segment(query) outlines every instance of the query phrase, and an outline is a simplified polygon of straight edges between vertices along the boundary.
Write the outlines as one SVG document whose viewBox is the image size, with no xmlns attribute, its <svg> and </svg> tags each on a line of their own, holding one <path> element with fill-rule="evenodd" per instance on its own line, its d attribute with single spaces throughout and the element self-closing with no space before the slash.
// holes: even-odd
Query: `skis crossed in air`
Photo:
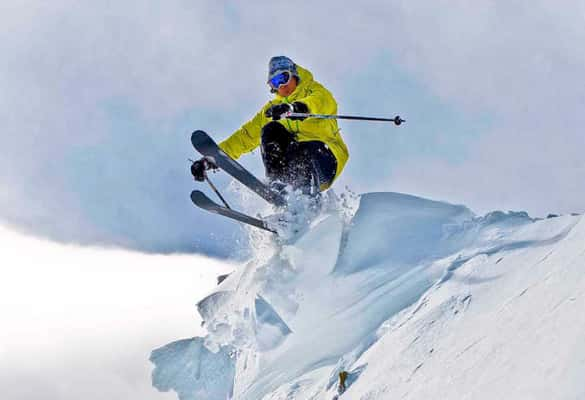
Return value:
<svg viewBox="0 0 585 400">
<path fill-rule="evenodd" d="M 191 141 L 195 149 L 200 153 L 205 156 L 211 157 L 219 168 L 250 189 L 268 202 L 276 206 L 282 206 L 286 205 L 286 201 L 284 197 L 270 189 L 269 186 L 258 179 L 242 166 L 223 152 L 211 137 L 205 132 L 201 130 L 196 130 L 191 137 Z M 223 199 L 225 206 L 220 205 L 211 200 L 207 195 L 197 189 L 191 192 L 191 199 L 195 205 L 210 212 L 221 215 L 240 222 L 271 232 L 276 233 L 274 229 L 270 228 L 264 220 L 247 215 L 229 208 Z"/>
<path fill-rule="evenodd" d="M 205 131 L 197 130 L 191 135 L 191 141 L 196 150 L 205 156 L 211 157 L 217 166 L 264 199 L 277 207 L 286 206 L 286 199 L 280 194 L 271 190 L 269 186 L 259 180 L 242 166 L 223 152 L 211 137 Z M 206 176 L 207 181 L 225 206 L 221 206 L 210 199 L 201 191 L 195 190 L 191 193 L 191 198 L 194 204 L 208 211 L 275 233 L 277 232 L 270 228 L 266 222 L 259 218 L 255 218 L 231 209 L 213 185 Z M 289 112 L 284 116 L 325 119 L 342 119 L 368 121 L 378 121 L 393 122 L 397 127 L 407 121 L 398 116 L 391 118 L 386 118 L 340 115 L 330 115 L 295 113 Z"/>
</svg>

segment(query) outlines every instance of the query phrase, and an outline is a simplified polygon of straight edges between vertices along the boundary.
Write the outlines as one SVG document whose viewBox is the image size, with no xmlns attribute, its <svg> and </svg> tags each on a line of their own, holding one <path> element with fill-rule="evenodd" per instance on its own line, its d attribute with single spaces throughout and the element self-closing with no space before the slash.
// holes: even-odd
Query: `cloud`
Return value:
<svg viewBox="0 0 585 400">
<path fill-rule="evenodd" d="M 585 164 L 582 159 L 585 138 L 580 127 L 585 123 L 585 115 L 580 111 L 585 104 L 585 87 L 578 84 L 585 62 L 585 52 L 579 44 L 585 37 L 585 28 L 582 23 L 585 7 L 581 2 L 562 8 L 551 2 L 493 2 L 480 4 L 461 2 L 439 3 L 395 2 L 393 16 L 381 10 L 378 16 L 356 16 L 356 20 L 378 27 L 386 17 L 385 37 L 389 39 L 381 48 L 390 53 L 392 62 L 424 88 L 416 94 L 423 99 L 426 92 L 436 97 L 434 104 L 413 107 L 410 97 L 405 103 L 408 122 L 396 136 L 406 135 L 422 149 L 406 158 L 370 165 L 371 175 L 378 175 L 378 180 L 366 178 L 368 188 L 356 177 L 351 181 L 362 190 L 386 190 L 390 188 L 445 198 L 455 202 L 463 202 L 482 211 L 497 208 L 525 209 L 534 213 L 584 211 L 585 186 L 579 184 L 585 176 Z M 379 139 L 380 133 L 371 136 L 368 148 L 353 145 L 354 161 L 366 160 L 375 149 L 387 148 L 391 159 L 394 146 L 403 149 L 408 139 Z M 467 120 L 455 120 L 451 125 L 431 111 L 447 104 L 449 111 L 467 115 Z M 425 151 L 429 141 L 437 144 L 434 155 Z M 425 137 L 421 130 L 425 129 L 436 132 L 433 138 Z M 383 82 L 383 73 L 373 73 L 372 78 Z M 436 143 L 440 135 L 445 143 Z M 396 96 L 406 95 L 403 89 Z M 450 153 L 447 146 L 455 147 Z"/>
<path fill-rule="evenodd" d="M 408 10 L 429 22 L 421 26 L 418 34 L 404 37 L 408 46 L 419 46 L 419 51 L 411 52 L 408 67 L 429 84 L 435 92 L 464 112 L 489 113 L 493 116 L 491 125 L 470 149 L 466 162 L 450 165 L 444 160 L 420 160 L 419 168 L 427 172 L 427 179 L 420 181 L 419 172 L 402 165 L 395 175 L 399 181 L 424 182 L 438 189 L 437 194 L 452 190 L 451 200 L 468 201 L 485 210 L 492 207 L 528 209 L 534 213 L 584 211 L 585 188 L 579 184 L 585 176 L 585 163 L 581 160 L 585 139 L 580 128 L 585 122 L 585 115 L 580 111 L 585 103 L 585 87 L 578 84 L 585 61 L 585 51 L 577 44 L 585 38 L 585 28 L 582 23 L 585 6 L 578 3 L 561 8 L 549 1 L 511 4 L 499 2 L 481 6 L 461 4 L 457 7 L 418 8 L 414 6 Z"/>
<path fill-rule="evenodd" d="M 428 3 L 405 1 L 381 2 L 367 1 L 350 8 L 331 2 L 312 4 L 303 2 L 258 4 L 203 1 L 191 2 L 174 1 L 146 5 L 138 1 L 83 4 L 62 0 L 48 4 L 36 1 L 2 3 L 1 81 L 0 110 L 3 146 L 0 162 L 0 218 L 30 232 L 65 241 L 113 244 L 151 251 L 199 251 L 211 254 L 232 255 L 240 249 L 236 225 L 193 209 L 187 196 L 194 185 L 189 179 L 186 158 L 195 156 L 187 138 L 193 129 L 205 128 L 220 140 L 234 130 L 270 98 L 265 86 L 265 69 L 269 56 L 285 53 L 306 66 L 338 97 L 341 112 L 372 114 L 402 113 L 409 122 L 389 138 L 383 125 L 343 124 L 352 157 L 339 186 L 347 183 L 361 191 L 409 189 L 430 182 L 422 190 L 436 196 L 448 192 L 449 200 L 468 203 L 473 207 L 519 207 L 534 212 L 581 210 L 583 164 L 581 157 L 584 91 L 580 76 L 585 65 L 583 7 L 579 2 L 559 7 L 552 2 Z M 256 156 L 242 160 L 257 173 L 261 170 Z M 228 179 L 219 179 L 222 188 Z"/>
<path fill-rule="evenodd" d="M 0 353 L 4 363 L 0 371 L 0 385 L 4 397 L 17 400 L 43 399 L 126 399 L 130 398 L 157 399 L 163 396 L 150 386 L 152 366 L 148 360 L 151 350 L 179 337 L 191 337 L 202 333 L 194 304 L 215 286 L 215 275 L 231 270 L 233 266 L 212 259 L 194 255 L 186 256 L 147 255 L 125 251 L 60 245 L 19 235 L 0 226 L 0 240 L 3 244 L 0 289 L 0 311 L 4 318 L 0 335 Z"/>
</svg>

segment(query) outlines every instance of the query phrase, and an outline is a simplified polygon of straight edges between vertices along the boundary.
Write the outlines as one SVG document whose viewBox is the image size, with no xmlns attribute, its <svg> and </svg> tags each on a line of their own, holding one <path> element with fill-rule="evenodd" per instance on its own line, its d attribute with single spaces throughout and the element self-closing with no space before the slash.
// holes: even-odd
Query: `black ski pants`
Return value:
<svg viewBox="0 0 585 400">
<path fill-rule="evenodd" d="M 265 125 L 262 130 L 261 145 L 261 151 L 267 177 L 271 180 L 278 180 L 291 185 L 296 188 L 309 189 L 316 188 L 318 192 L 323 185 L 329 185 L 335 177 L 337 166 L 337 160 L 325 143 L 320 141 L 307 141 L 299 142 L 294 134 L 289 131 L 280 123 L 273 121 Z"/>
</svg>

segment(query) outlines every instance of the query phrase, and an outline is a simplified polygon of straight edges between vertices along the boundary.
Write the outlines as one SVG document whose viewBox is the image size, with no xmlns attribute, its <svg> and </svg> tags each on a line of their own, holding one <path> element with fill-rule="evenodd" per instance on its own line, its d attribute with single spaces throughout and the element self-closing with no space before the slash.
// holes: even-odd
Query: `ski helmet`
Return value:
<svg viewBox="0 0 585 400">
<path fill-rule="evenodd" d="M 290 72 L 292 76 L 293 76 L 300 80 L 296 64 L 289 58 L 285 56 L 275 56 L 270 59 L 268 67 L 268 75 L 267 82 L 274 76 L 279 73 L 286 71 Z M 274 91 L 274 89 L 271 90 Z"/>
</svg>

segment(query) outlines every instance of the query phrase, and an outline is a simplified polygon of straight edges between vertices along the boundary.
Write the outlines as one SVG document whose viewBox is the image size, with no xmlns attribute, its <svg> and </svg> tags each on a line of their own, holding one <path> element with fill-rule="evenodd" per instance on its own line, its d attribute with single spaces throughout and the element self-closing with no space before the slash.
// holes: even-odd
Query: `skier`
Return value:
<svg viewBox="0 0 585 400">
<path fill-rule="evenodd" d="M 262 158 L 269 183 L 276 190 L 282 190 L 285 185 L 289 184 L 295 189 L 301 189 L 303 193 L 315 195 L 331 186 L 333 182 L 341 173 L 349 157 L 348 150 L 341 136 L 336 120 L 298 117 L 286 118 L 286 113 L 337 114 L 337 103 L 329 91 L 314 79 L 312 73 L 298 65 L 286 56 L 275 56 L 269 61 L 267 82 L 275 98 L 266 103 L 258 113 L 218 146 L 231 158 L 236 159 L 260 146 Z M 196 180 L 203 182 L 206 170 L 217 168 L 211 158 L 204 157 L 192 163 L 191 172 Z"/>
</svg>

